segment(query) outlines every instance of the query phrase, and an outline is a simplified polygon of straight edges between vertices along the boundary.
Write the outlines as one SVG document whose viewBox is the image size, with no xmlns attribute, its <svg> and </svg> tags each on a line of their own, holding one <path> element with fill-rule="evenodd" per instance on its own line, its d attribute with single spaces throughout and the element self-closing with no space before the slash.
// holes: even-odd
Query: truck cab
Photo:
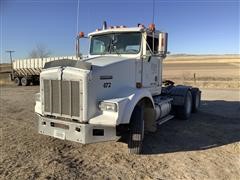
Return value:
<svg viewBox="0 0 240 180">
<path fill-rule="evenodd" d="M 154 31 L 154 33 L 143 26 L 139 25 L 138 27 L 129 28 L 123 27 L 117 27 L 95 32 L 89 34 L 90 40 L 90 46 L 89 57 L 92 58 L 100 56 L 103 56 L 107 58 L 110 56 L 114 59 L 113 61 L 117 62 L 118 60 L 122 61 L 122 59 L 133 60 L 135 61 L 134 68 L 131 68 L 131 71 L 135 70 L 135 74 L 131 75 L 132 78 L 135 78 L 134 87 L 138 82 L 142 87 L 147 88 L 154 94 L 156 93 L 159 94 L 161 89 L 161 83 L 162 71 L 161 69 L 162 65 L 162 61 L 166 54 L 167 47 L 162 47 L 164 51 L 162 51 L 160 56 L 158 48 L 160 31 Z M 162 39 L 166 44 L 167 40 L 167 33 L 162 33 L 166 39 Z"/>
<path fill-rule="evenodd" d="M 189 118 L 190 114 L 198 109 L 200 102 L 200 92 L 198 88 L 194 88 L 187 86 L 175 86 L 173 82 L 169 81 L 165 84 L 162 80 L 162 63 L 167 53 L 167 33 L 155 30 L 155 25 L 151 24 L 148 28 L 140 24 L 136 27 L 128 28 L 124 26 L 105 27 L 89 34 L 88 36 L 90 43 L 88 58 L 78 60 L 78 61 L 68 59 L 46 63 L 44 69 L 40 75 L 40 93 L 36 94 L 36 99 L 35 112 L 37 116 L 37 125 L 39 133 L 57 138 L 69 140 L 85 144 L 119 139 L 123 136 L 128 136 L 128 145 L 131 153 L 140 153 L 142 148 L 142 143 L 144 136 L 144 132 L 149 131 L 153 132 L 157 130 L 157 125 L 171 119 L 175 116 L 185 119 Z M 78 39 L 84 37 L 82 32 Z"/>
</svg>

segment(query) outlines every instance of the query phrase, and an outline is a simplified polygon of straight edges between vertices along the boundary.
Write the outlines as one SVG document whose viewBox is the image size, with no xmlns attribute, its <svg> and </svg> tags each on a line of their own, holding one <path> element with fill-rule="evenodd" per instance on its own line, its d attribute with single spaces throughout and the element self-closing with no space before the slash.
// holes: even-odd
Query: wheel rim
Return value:
<svg viewBox="0 0 240 180">
<path fill-rule="evenodd" d="M 195 106 L 195 108 L 198 109 L 200 102 L 200 97 L 198 92 L 196 95 Z"/>
<path fill-rule="evenodd" d="M 19 80 L 20 81 L 17 77 L 15 80 L 16 85 L 17 84 L 19 84 Z"/>
<path fill-rule="evenodd" d="M 21 83 L 24 85 L 26 85 L 27 81 L 26 83 L 27 80 L 24 78 L 22 78 Z"/>
<path fill-rule="evenodd" d="M 141 135 L 143 140 L 144 136 L 144 121 L 143 119 L 142 131 Z"/>
<path fill-rule="evenodd" d="M 191 112 L 191 102 L 189 94 L 187 96 L 186 106 L 186 110 L 187 114 L 190 114 Z"/>
</svg>

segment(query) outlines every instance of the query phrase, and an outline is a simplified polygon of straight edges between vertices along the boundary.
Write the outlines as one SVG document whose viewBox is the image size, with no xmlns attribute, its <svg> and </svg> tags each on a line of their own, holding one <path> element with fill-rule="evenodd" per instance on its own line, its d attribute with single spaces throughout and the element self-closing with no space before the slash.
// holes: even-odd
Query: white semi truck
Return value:
<svg viewBox="0 0 240 180">
<path fill-rule="evenodd" d="M 151 24 L 148 29 L 139 23 L 137 27 L 128 28 L 124 26 L 116 26 L 107 28 L 105 23 L 102 29 L 98 29 L 88 35 L 90 42 L 90 48 L 88 58 L 79 61 L 67 60 L 55 61 L 47 63 L 43 71 L 40 75 L 40 93 L 36 94 L 36 99 L 35 112 L 37 116 L 37 127 L 40 134 L 48 135 L 65 140 L 70 140 L 84 144 L 100 142 L 112 140 L 117 140 L 123 137 L 127 137 L 129 152 L 137 154 L 141 153 L 143 142 L 145 132 L 153 132 L 157 130 L 157 126 L 175 117 L 179 119 L 188 119 L 192 113 L 197 111 L 199 107 L 201 98 L 201 92 L 198 88 L 194 88 L 190 86 L 176 85 L 171 81 L 162 81 L 162 63 L 167 53 L 167 33 L 155 30 L 155 25 Z M 82 32 L 79 38 L 84 36 Z"/>
</svg>

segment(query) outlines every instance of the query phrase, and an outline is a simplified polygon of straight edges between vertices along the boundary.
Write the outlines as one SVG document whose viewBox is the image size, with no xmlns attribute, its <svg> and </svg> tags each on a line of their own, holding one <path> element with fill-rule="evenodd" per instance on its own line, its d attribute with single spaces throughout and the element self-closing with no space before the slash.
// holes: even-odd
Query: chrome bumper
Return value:
<svg viewBox="0 0 240 180">
<path fill-rule="evenodd" d="M 42 115 L 37 114 L 36 122 L 38 131 L 41 134 L 50 136 L 64 140 L 68 140 L 78 142 L 84 144 L 94 143 L 99 142 L 116 140 L 119 138 L 116 134 L 116 128 L 114 127 L 99 125 L 87 124 L 83 124 L 75 122 L 63 121 L 64 120 L 53 119 L 45 117 L 40 116 Z"/>
</svg>

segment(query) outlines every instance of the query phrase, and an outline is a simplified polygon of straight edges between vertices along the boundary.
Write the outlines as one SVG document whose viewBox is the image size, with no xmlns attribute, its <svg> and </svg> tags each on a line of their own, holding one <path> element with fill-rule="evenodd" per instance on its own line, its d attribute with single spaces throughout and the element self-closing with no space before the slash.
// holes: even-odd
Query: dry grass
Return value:
<svg viewBox="0 0 240 180">
<path fill-rule="evenodd" d="M 233 77 L 235 76 L 229 77 L 224 77 L 210 76 L 210 74 L 206 74 L 205 77 L 202 73 L 199 77 L 197 75 L 193 73 L 193 75 L 188 73 L 183 73 L 183 75 L 181 76 L 172 78 L 176 83 L 177 84 L 181 84 L 199 87 L 202 88 L 229 88 L 240 89 L 240 82 L 239 78 Z"/>
<path fill-rule="evenodd" d="M 11 72 L 11 64 L 0 64 L 0 73 L 7 72 Z"/>
<path fill-rule="evenodd" d="M 9 73 L 0 73 L 0 86 L 6 85 L 10 85 L 14 84 L 14 82 L 10 80 L 10 78 Z"/>
<path fill-rule="evenodd" d="M 207 88 L 231 88 L 240 89 L 240 56 L 170 56 L 164 61 L 163 74 L 164 79 L 170 79 L 176 82 L 176 84 L 181 84 L 190 85 Z"/>
</svg>

